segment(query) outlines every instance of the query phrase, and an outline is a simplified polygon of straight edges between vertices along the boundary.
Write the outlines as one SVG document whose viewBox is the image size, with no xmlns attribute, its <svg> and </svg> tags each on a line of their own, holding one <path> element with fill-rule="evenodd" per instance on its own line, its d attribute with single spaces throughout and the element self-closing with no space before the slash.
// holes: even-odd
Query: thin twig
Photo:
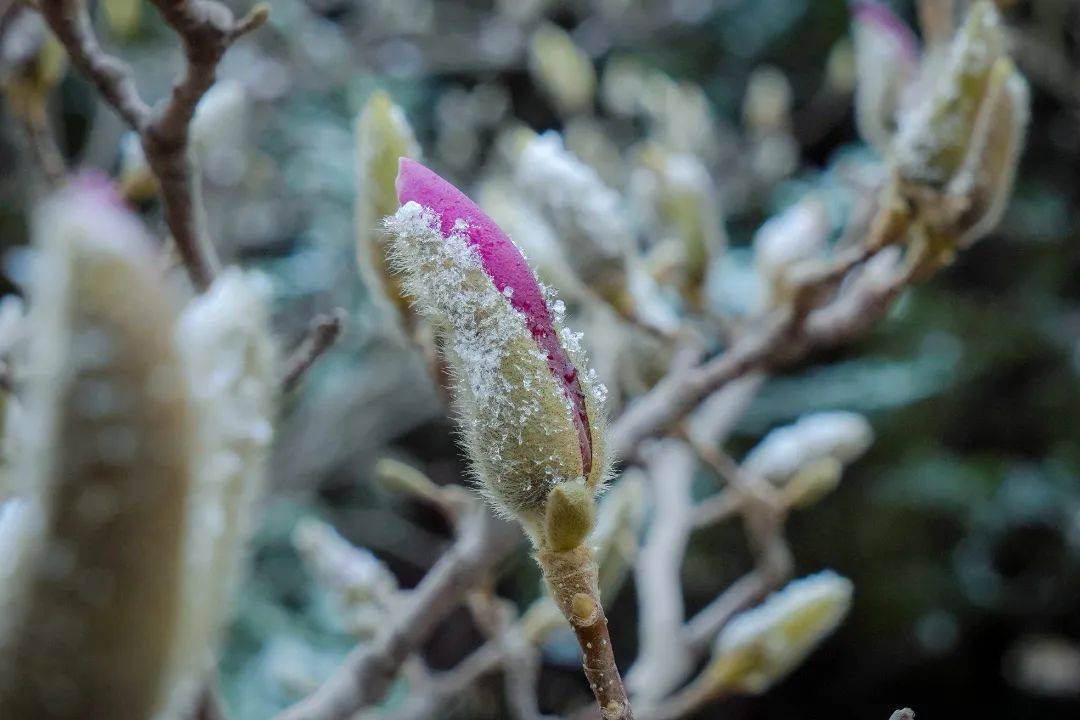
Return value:
<svg viewBox="0 0 1080 720">
<path fill-rule="evenodd" d="M 347 314 L 343 308 L 335 308 L 331 313 L 318 315 L 311 320 L 305 337 L 285 362 L 285 368 L 280 385 L 283 393 L 287 393 L 294 389 L 307 371 L 321 355 L 329 349 L 339 337 Z"/>
</svg>

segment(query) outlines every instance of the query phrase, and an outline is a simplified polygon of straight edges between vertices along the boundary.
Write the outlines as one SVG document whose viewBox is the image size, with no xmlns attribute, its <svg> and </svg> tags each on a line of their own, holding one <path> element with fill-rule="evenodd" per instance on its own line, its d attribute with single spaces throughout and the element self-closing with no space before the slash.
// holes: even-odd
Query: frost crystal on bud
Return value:
<svg viewBox="0 0 1080 720">
<path fill-rule="evenodd" d="M 840 411 L 814 413 L 803 417 L 793 424 L 772 430 L 745 458 L 743 465 L 746 471 L 778 484 L 785 483 L 806 465 L 825 458 L 834 458 L 844 464 L 850 464 L 864 453 L 873 442 L 873 431 L 868 421 L 859 414 Z"/>
<path fill-rule="evenodd" d="M 172 710 L 180 717 L 195 697 L 242 575 L 246 544 L 253 527 L 253 514 L 263 486 L 277 392 L 277 373 L 265 298 L 268 291 L 266 280 L 231 267 L 218 277 L 206 292 L 192 301 L 179 318 L 176 335 L 193 401 L 197 431 L 193 447 L 196 469 L 195 482 L 188 499 L 181 632 L 174 650 Z"/>
<path fill-rule="evenodd" d="M 177 638 L 186 500 L 190 479 L 191 425 L 185 379 L 173 338 L 174 316 L 149 238 L 103 177 L 83 177 L 73 180 L 36 218 L 35 239 L 41 250 L 32 296 L 25 418 L 16 494 L 26 501 L 36 519 L 32 541 L 21 543 L 12 576 L 0 586 L 0 718 L 153 717 L 163 699 L 170 650 Z"/>
<path fill-rule="evenodd" d="M 529 43 L 529 69 L 535 81 L 551 97 L 561 114 L 571 114 L 585 110 L 592 104 L 597 82 L 594 68 L 588 55 L 576 45 L 568 33 L 555 25 L 545 24 L 535 31 Z"/>
<path fill-rule="evenodd" d="M 758 694 L 765 691 L 792 670 L 840 624 L 850 608 L 853 586 L 852 582 L 831 571 L 822 572 L 793 581 L 780 591 L 770 596 L 759 606 L 734 617 L 717 638 L 711 662 L 705 673 L 718 692 L 744 692 Z"/>
<path fill-rule="evenodd" d="M 530 530 L 542 537 L 545 505 L 552 486 L 581 478 L 594 491 L 605 471 L 601 428 L 603 388 L 585 373 L 577 336 L 561 327 L 562 304 L 540 286 L 517 247 L 473 202 L 439 176 L 413 161 L 402 159 L 397 185 L 402 207 L 385 224 L 394 237 L 389 255 L 395 269 L 403 275 L 405 289 L 438 330 L 456 381 L 455 399 L 460 409 L 465 440 L 474 469 L 486 493 L 496 504 L 522 519 Z"/>
<path fill-rule="evenodd" d="M 918 70 L 919 50 L 917 41 L 907 25 L 884 5 L 868 0 L 855 3 L 853 7 L 856 82 L 855 107 L 858 129 L 863 138 L 884 155 L 887 151 L 896 128 L 898 114 L 905 94 L 915 79 Z"/>
<path fill-rule="evenodd" d="M 420 158 L 420 149 L 403 110 L 392 102 L 388 94 L 381 90 L 373 92 L 355 122 L 356 161 L 355 166 L 357 190 L 355 206 L 357 229 L 357 252 L 358 264 L 366 282 L 394 305 L 407 328 L 412 325 L 412 313 L 408 299 L 402 294 L 400 278 L 391 273 L 387 258 L 387 236 L 378 225 L 382 218 L 395 212 L 398 205 L 395 185 L 399 157 Z"/>
</svg>

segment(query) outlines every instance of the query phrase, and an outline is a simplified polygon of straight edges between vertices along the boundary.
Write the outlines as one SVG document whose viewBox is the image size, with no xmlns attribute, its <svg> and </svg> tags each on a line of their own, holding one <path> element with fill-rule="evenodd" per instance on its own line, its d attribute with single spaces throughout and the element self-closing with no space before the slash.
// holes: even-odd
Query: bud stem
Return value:
<svg viewBox="0 0 1080 720">
<path fill-rule="evenodd" d="M 600 601 L 598 586 L 598 567 L 591 549 L 586 544 L 569 551 L 560 553 L 544 548 L 537 553 L 536 557 L 553 598 L 577 636 L 583 654 L 582 663 L 584 672 L 600 708 L 602 720 L 633 720 L 633 715 L 622 679 L 615 662 L 605 614 Z"/>
</svg>

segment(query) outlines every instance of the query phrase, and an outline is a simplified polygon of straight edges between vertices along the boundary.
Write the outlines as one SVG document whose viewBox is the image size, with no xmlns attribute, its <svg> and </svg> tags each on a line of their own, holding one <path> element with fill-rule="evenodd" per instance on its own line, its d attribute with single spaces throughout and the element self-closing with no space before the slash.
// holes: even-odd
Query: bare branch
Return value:
<svg viewBox="0 0 1080 720">
<path fill-rule="evenodd" d="M 329 314 L 320 314 L 311 320 L 306 335 L 300 344 L 290 355 L 286 362 L 281 384 L 282 391 L 287 393 L 294 389 L 307 371 L 322 354 L 334 344 L 340 334 L 347 314 L 343 308 L 336 308 Z"/>
</svg>

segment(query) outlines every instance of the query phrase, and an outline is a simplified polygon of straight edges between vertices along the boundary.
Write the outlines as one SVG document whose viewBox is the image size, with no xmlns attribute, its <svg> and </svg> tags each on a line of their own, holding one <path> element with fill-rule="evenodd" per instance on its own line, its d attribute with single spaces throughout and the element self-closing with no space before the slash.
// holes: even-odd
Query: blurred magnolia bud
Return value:
<svg viewBox="0 0 1080 720">
<path fill-rule="evenodd" d="M 601 99 L 604 106 L 608 111 L 616 115 L 629 116 L 636 114 L 639 110 L 648 71 L 641 63 L 634 59 L 626 57 L 615 57 L 605 62 L 600 90 Z"/>
<path fill-rule="evenodd" d="M 45 125 L 48 94 L 63 78 L 67 65 L 67 56 L 61 44 L 49 30 L 39 13 L 29 11 L 21 12 L 17 7 L 12 9 L 11 24 L 0 38 L 0 79 L 6 99 L 13 113 L 31 127 L 40 128 Z"/>
<path fill-rule="evenodd" d="M 857 72 L 854 46 L 851 40 L 847 38 L 841 38 L 832 45 L 827 59 L 825 70 L 826 86 L 832 94 L 845 95 L 856 90 Z"/>
<path fill-rule="evenodd" d="M 584 366 L 579 335 L 562 327 L 563 305 L 540 286 L 521 253 L 497 225 L 460 191 L 421 164 L 402 158 L 397 183 L 400 210 L 385 222 L 393 237 L 390 260 L 403 277 L 406 290 L 443 338 L 443 347 L 455 379 L 455 394 L 467 451 L 482 489 L 496 506 L 519 518 L 540 545 L 544 542 L 546 505 L 553 486 L 581 479 L 594 493 L 607 471 L 603 442 L 603 401 L 606 390 Z"/>
<path fill-rule="evenodd" d="M 199 102 L 191 122 L 190 131 L 191 143 L 202 170 L 208 179 L 220 186 L 232 186 L 240 182 L 246 172 L 248 145 L 247 133 L 248 97 L 243 85 L 236 80 L 220 80 L 209 89 Z"/>
<path fill-rule="evenodd" d="M 896 143 L 898 193 L 917 211 L 913 237 L 922 256 L 918 260 L 931 266 L 950 261 L 957 248 L 965 247 L 995 226 L 1009 197 L 1026 130 L 1030 102 L 1027 84 L 1005 53 L 1004 29 L 995 6 L 985 0 L 972 4 L 965 21 L 936 70 L 937 76 L 927 79 L 926 96 L 903 117 Z"/>
<path fill-rule="evenodd" d="M 573 40 L 566 31 L 552 24 L 544 24 L 535 31 L 530 39 L 528 51 L 529 69 L 534 81 L 548 94 L 561 114 L 568 115 L 584 111 L 592 106 L 597 83 L 595 71 L 591 59 Z"/>
<path fill-rule="evenodd" d="M 29 359 L 26 376 L 26 417 L 19 460 L 17 495 L 27 501 L 36 520 L 32 536 L 19 545 L 9 581 L 0 585 L 0 718 L 154 717 L 168 694 L 167 677 L 171 651 L 178 638 L 188 491 L 192 478 L 192 424 L 185 378 L 174 339 L 174 316 L 151 239 L 102 177 L 79 176 L 41 209 L 35 220 L 34 239 L 40 249 L 31 305 Z"/>
<path fill-rule="evenodd" d="M 704 288 L 709 269 L 723 252 L 726 242 L 715 186 L 709 173 L 701 161 L 691 155 L 669 153 L 653 143 L 643 150 L 641 160 L 643 167 L 652 175 L 655 192 L 654 200 L 663 235 L 676 239 L 679 249 L 675 280 L 683 297 L 694 310 L 701 310 L 704 303 Z"/>
<path fill-rule="evenodd" d="M 622 586 L 637 555 L 639 547 L 639 537 L 645 522 L 648 499 L 644 474 L 639 468 L 630 468 L 618 479 L 604 495 L 599 504 L 595 526 L 590 537 L 599 570 L 600 596 L 611 601 Z"/>
<path fill-rule="evenodd" d="M 305 565 L 332 600 L 335 612 L 341 618 L 346 631 L 361 637 L 371 637 L 399 595 L 397 580 L 384 563 L 367 550 L 352 545 L 327 523 L 309 517 L 299 523 L 293 533 L 293 543 Z"/>
<path fill-rule="evenodd" d="M 720 140 L 712 104 L 702 88 L 696 84 L 688 82 L 677 82 L 663 73 L 654 71 L 646 76 L 639 104 L 647 121 L 650 138 L 673 152 L 690 154 L 700 158 L 705 162 L 713 162 L 719 158 Z"/>
<path fill-rule="evenodd" d="M 744 458 L 743 467 L 747 472 L 777 484 L 785 484 L 804 468 L 822 459 L 831 457 L 846 465 L 851 463 L 865 453 L 873 442 L 873 432 L 869 423 L 861 414 L 839 411 L 812 413 L 802 417 L 794 424 L 772 430 Z"/>
<path fill-rule="evenodd" d="M 121 137 L 119 148 L 119 175 L 118 182 L 120 191 L 124 197 L 133 202 L 144 202 L 156 196 L 157 190 L 157 181 L 149 166 L 138 134 L 130 130 Z"/>
<path fill-rule="evenodd" d="M 142 0 L 104 0 L 102 7 L 108 27 L 112 34 L 121 38 L 127 38 L 136 34 L 140 25 L 142 14 Z"/>
<path fill-rule="evenodd" d="M 827 209 L 821 200 L 813 196 L 808 196 L 768 220 L 758 229 L 753 238 L 754 261 L 758 274 L 767 282 L 771 303 L 776 304 L 788 299 L 789 291 L 787 275 L 792 267 L 800 262 L 821 256 L 825 251 L 832 229 Z"/>
<path fill-rule="evenodd" d="M 815 504 L 832 492 L 839 486 L 843 470 L 843 463 L 835 457 L 829 456 L 811 461 L 794 474 L 783 488 L 782 497 L 787 507 L 804 508 Z"/>
<path fill-rule="evenodd" d="M 857 125 L 862 138 L 883 154 L 887 153 L 897 126 L 898 115 L 905 95 L 914 81 L 918 72 L 919 52 L 918 42 L 908 26 L 886 6 L 873 0 L 862 0 L 852 6 L 856 78 L 855 109 Z"/>
<path fill-rule="evenodd" d="M 197 474 L 188 500 L 181 630 L 174 652 L 172 712 L 181 718 L 191 710 L 184 705 L 197 697 L 242 577 L 248 539 L 254 529 L 254 515 L 264 484 L 278 389 L 275 355 L 266 303 L 268 285 L 264 278 L 231 268 L 220 274 L 206 292 L 194 299 L 179 317 L 176 333 L 193 402 L 197 430 L 193 446 Z"/>
<path fill-rule="evenodd" d="M 743 102 L 743 117 L 747 128 L 750 132 L 761 135 L 788 130 L 791 126 L 791 111 L 793 100 L 793 92 L 787 77 L 778 68 L 767 66 L 753 70 L 749 78 Z"/>
<path fill-rule="evenodd" d="M 557 133 L 549 132 L 531 139 L 522 150 L 516 166 L 516 181 L 522 192 L 533 199 L 557 233 L 566 254 L 582 278 L 587 278 L 589 287 L 598 295 L 622 313 L 631 313 L 633 304 L 628 287 L 627 257 L 632 245 L 632 234 L 617 193 L 602 182 L 595 172 L 567 151 Z"/>
<path fill-rule="evenodd" d="M 419 158 L 421 151 L 403 110 L 394 104 L 386 92 L 379 90 L 371 95 L 358 116 L 355 124 L 356 164 L 355 168 L 357 189 L 355 204 L 358 263 L 362 274 L 375 295 L 388 299 L 396 309 L 406 330 L 411 329 L 414 321 L 409 301 L 402 291 L 400 278 L 391 272 L 388 261 L 388 238 L 380 225 L 381 219 L 395 212 L 398 205 L 394 182 L 397 175 L 399 157 Z"/>
<path fill-rule="evenodd" d="M 852 582 L 831 571 L 822 572 L 794 581 L 769 597 L 759 606 L 735 616 L 720 633 L 715 644 L 712 658 L 703 675 L 717 694 L 735 692 L 762 694 L 799 665 L 822 641 L 838 627 L 850 608 L 853 586 Z"/>
</svg>

